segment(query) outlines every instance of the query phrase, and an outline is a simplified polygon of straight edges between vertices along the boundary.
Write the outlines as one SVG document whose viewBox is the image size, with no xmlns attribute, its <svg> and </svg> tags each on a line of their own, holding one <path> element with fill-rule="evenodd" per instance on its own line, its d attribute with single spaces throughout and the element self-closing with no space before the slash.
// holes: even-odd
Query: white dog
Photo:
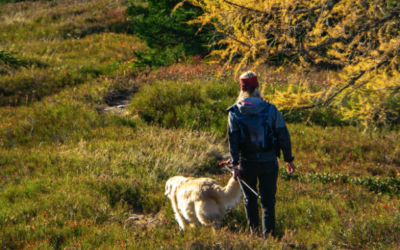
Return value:
<svg viewBox="0 0 400 250">
<path fill-rule="evenodd" d="M 230 180 L 226 187 L 222 187 L 217 181 L 209 178 L 188 178 L 181 176 L 170 177 L 166 184 L 166 191 L 165 193 L 171 201 L 177 222 L 182 230 L 188 225 L 194 227 L 201 224 L 209 226 L 213 225 L 216 229 L 220 228 L 221 222 L 225 214 L 229 207 L 234 207 L 239 203 L 241 196 L 240 184 L 232 178 Z"/>
</svg>

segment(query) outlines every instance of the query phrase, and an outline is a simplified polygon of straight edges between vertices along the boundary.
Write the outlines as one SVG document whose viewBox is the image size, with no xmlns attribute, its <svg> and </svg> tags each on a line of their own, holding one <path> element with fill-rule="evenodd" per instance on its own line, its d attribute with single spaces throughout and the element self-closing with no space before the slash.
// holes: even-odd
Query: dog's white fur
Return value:
<svg viewBox="0 0 400 250">
<path fill-rule="evenodd" d="M 169 179 L 166 184 L 166 191 L 165 193 L 171 201 L 173 209 L 175 213 L 175 217 L 182 231 L 187 226 L 195 227 L 197 225 L 213 226 L 217 229 L 219 229 L 224 216 L 229 207 L 234 207 L 239 203 L 241 196 L 240 184 L 232 178 L 229 181 L 226 187 L 222 187 L 217 181 L 209 178 L 188 178 L 181 176 L 176 176 Z"/>
</svg>

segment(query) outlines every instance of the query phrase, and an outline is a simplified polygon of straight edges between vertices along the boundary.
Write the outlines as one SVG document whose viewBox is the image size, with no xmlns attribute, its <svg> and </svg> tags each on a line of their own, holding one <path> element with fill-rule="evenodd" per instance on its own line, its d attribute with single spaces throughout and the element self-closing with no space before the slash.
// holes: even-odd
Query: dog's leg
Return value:
<svg viewBox="0 0 400 250">
<path fill-rule="evenodd" d="M 176 212 L 175 215 L 175 217 L 178 223 L 181 230 L 183 231 L 186 225 L 187 226 L 188 224 L 184 218 L 182 218 L 182 216 L 178 213 L 180 212 Z"/>
<path fill-rule="evenodd" d="M 218 208 L 215 203 L 215 202 L 211 200 L 206 202 L 200 201 L 196 202 L 195 205 L 195 210 L 196 216 L 199 222 L 204 225 L 206 226 L 210 226 L 214 223 L 216 215 L 217 217 L 216 211 L 218 214 Z"/>
<path fill-rule="evenodd" d="M 221 221 L 214 221 L 213 225 L 212 229 L 213 227 L 213 232 L 215 233 L 221 229 Z"/>
<path fill-rule="evenodd" d="M 177 197 L 173 197 L 173 199 L 171 199 L 172 206 L 175 213 L 175 218 L 177 221 L 181 230 L 184 230 L 185 226 L 189 225 L 188 224 L 188 222 L 184 219 L 180 213 L 180 212 L 177 205 L 176 198 Z"/>
<path fill-rule="evenodd" d="M 183 230 L 186 228 L 184 227 L 188 225 L 188 223 L 182 216 L 179 212 L 180 211 L 176 208 L 177 207 L 173 205 L 173 206 L 175 213 L 175 218 L 178 223 L 181 230 Z"/>
<path fill-rule="evenodd" d="M 220 230 L 221 226 L 221 222 L 220 221 L 216 221 L 215 220 L 214 225 L 215 230 Z"/>
</svg>

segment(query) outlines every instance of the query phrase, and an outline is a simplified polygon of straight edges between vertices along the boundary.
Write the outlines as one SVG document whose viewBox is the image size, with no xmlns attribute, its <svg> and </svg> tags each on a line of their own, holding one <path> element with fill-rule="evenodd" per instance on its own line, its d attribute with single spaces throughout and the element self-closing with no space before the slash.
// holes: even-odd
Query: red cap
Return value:
<svg viewBox="0 0 400 250">
<path fill-rule="evenodd" d="M 240 81 L 241 90 L 245 90 L 258 88 L 259 86 L 257 78 L 257 76 L 254 76 L 250 78 L 241 78 Z"/>
</svg>

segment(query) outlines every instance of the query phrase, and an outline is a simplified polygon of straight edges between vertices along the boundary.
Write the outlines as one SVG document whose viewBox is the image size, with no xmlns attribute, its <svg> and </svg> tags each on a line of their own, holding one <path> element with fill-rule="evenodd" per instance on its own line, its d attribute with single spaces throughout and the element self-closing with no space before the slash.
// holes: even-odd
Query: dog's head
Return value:
<svg viewBox="0 0 400 250">
<path fill-rule="evenodd" d="M 176 190 L 180 187 L 182 183 L 187 181 L 187 178 L 182 176 L 175 176 L 168 179 L 167 183 L 166 181 L 165 191 L 165 195 L 166 195 L 170 198 L 175 194 Z"/>
</svg>

